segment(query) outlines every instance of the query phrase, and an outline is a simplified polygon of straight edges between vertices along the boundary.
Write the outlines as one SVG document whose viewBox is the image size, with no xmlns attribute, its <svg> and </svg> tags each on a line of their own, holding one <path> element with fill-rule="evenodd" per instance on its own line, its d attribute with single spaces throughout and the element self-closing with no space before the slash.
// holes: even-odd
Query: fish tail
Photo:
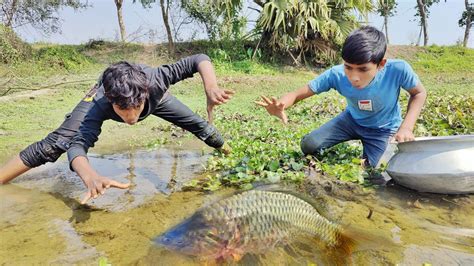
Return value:
<svg viewBox="0 0 474 266">
<path fill-rule="evenodd" d="M 352 228 L 344 228 L 344 230 L 337 232 L 336 239 L 336 243 L 330 247 L 327 251 L 327 256 L 330 260 L 331 264 L 339 266 L 340 265 L 354 265 L 352 254 L 356 251 L 379 248 L 382 246 L 387 246 L 388 241 L 384 238 L 373 234 L 369 232 L 358 229 Z"/>
<path fill-rule="evenodd" d="M 324 264 L 339 266 L 353 265 L 352 258 L 352 253 L 356 250 L 357 242 L 351 235 L 344 232 L 336 232 L 335 239 L 336 242 L 328 245 L 326 243 L 326 246 L 323 253 L 322 252 L 323 257 L 322 258 L 325 262 Z"/>
<path fill-rule="evenodd" d="M 338 238 L 337 244 L 333 247 L 341 252 L 345 257 L 350 257 L 355 249 L 357 245 L 357 241 L 351 236 L 350 232 L 346 234 L 346 231 L 339 233 Z"/>
<path fill-rule="evenodd" d="M 369 231 L 353 227 L 347 226 L 339 233 L 338 240 L 336 246 L 340 251 L 349 256 L 355 251 L 358 251 L 372 249 L 392 249 L 396 247 L 396 244 L 381 231 L 379 234 L 374 233 L 378 230 L 373 230 Z"/>
</svg>

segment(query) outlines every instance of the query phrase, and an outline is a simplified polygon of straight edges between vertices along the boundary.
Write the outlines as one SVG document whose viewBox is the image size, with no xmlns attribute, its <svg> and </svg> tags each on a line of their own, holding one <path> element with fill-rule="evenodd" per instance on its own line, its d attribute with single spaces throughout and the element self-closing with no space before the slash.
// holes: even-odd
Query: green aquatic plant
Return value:
<svg viewBox="0 0 474 266">
<path fill-rule="evenodd" d="M 250 114 L 235 113 L 231 114 L 223 114 L 219 117 L 217 126 L 221 129 L 233 150 L 231 154 L 225 155 L 215 152 L 208 160 L 205 169 L 208 174 L 202 181 L 187 184 L 191 187 L 207 190 L 216 190 L 221 186 L 234 186 L 242 188 L 249 188 L 253 183 L 300 182 L 307 176 L 308 170 L 313 170 L 322 175 L 333 177 L 343 181 L 367 185 L 366 179 L 380 177 L 385 167 L 378 169 L 366 168 L 362 167 L 362 145 L 358 141 L 342 143 L 324 151 L 316 156 L 304 156 L 300 150 L 299 144 L 302 137 L 327 121 L 342 111 L 346 103 L 334 94 L 328 94 L 324 99 L 318 96 L 302 103 L 289 110 L 290 121 L 287 127 L 275 120 L 269 120 L 266 113 L 257 109 Z M 474 108 L 474 97 L 455 94 L 447 94 L 442 91 L 430 92 L 430 97 L 417 124 L 415 131 L 415 136 L 431 136 L 461 134 L 474 134 Z M 400 105 L 406 106 L 405 98 Z"/>
<path fill-rule="evenodd" d="M 110 266 L 113 264 L 109 263 L 108 264 L 108 259 L 105 257 L 100 257 L 98 261 L 98 265 L 101 266 Z"/>
</svg>

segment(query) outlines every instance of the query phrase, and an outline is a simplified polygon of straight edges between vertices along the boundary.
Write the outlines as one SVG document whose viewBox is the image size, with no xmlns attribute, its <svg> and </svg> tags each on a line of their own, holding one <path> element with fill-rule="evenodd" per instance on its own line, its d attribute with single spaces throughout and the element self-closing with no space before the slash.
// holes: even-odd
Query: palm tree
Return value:
<svg viewBox="0 0 474 266">
<path fill-rule="evenodd" d="M 358 20 L 361 17 L 365 17 L 373 8 L 371 0 L 289 0 L 285 1 L 281 0 L 252 0 L 260 8 L 255 10 L 260 13 L 257 20 L 257 25 L 253 32 L 261 36 L 260 41 L 267 44 L 274 50 L 282 50 L 289 53 L 293 58 L 297 65 L 302 61 L 306 61 L 305 54 L 308 53 L 317 57 L 331 60 L 336 57 L 336 51 L 348 34 L 359 25 Z M 230 14 L 238 13 L 242 7 L 242 1 L 236 0 L 207 0 L 208 3 L 212 4 L 223 12 Z"/>
<path fill-rule="evenodd" d="M 341 0 L 295 1 L 281 1 L 271 0 L 264 3 L 257 25 L 259 27 L 268 34 L 270 46 L 275 49 L 283 49 L 290 53 L 295 60 L 295 62 L 306 61 L 305 53 L 308 53 L 325 60 L 332 60 L 336 58 L 337 47 L 341 45 L 346 36 L 355 28 L 358 26 L 358 19 L 355 14 L 365 17 L 373 8 L 371 0 L 361 0 L 347 1 Z M 298 52 L 296 59 L 291 53 L 291 49 Z"/>
</svg>

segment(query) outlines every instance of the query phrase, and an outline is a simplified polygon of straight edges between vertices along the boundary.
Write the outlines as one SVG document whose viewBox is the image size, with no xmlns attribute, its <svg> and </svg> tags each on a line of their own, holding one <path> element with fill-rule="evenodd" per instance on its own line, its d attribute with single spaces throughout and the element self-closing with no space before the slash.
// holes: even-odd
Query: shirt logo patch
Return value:
<svg viewBox="0 0 474 266">
<path fill-rule="evenodd" d="M 358 102 L 358 106 L 360 110 L 367 111 L 373 111 L 372 105 L 372 101 L 370 100 L 359 100 Z"/>
</svg>

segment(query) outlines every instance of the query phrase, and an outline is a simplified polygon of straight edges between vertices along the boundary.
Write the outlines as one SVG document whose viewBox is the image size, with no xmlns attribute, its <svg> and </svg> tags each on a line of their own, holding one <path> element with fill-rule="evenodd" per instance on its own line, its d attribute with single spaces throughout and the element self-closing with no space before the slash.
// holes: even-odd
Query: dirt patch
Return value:
<svg viewBox="0 0 474 266">
<path fill-rule="evenodd" d="M 0 102 L 4 102 L 8 101 L 21 99 L 28 98 L 33 99 L 38 96 L 50 93 L 53 90 L 51 89 L 41 89 L 43 90 L 38 90 L 32 91 L 22 92 L 15 94 L 11 95 L 3 96 L 0 97 Z M 0 130 L 0 134 L 1 136 L 1 132 Z"/>
<path fill-rule="evenodd" d="M 403 45 L 391 45 L 387 47 L 386 57 L 391 59 L 395 59 L 414 60 L 415 58 L 417 53 L 425 51 L 424 50 L 424 48 L 415 46 Z"/>
</svg>

